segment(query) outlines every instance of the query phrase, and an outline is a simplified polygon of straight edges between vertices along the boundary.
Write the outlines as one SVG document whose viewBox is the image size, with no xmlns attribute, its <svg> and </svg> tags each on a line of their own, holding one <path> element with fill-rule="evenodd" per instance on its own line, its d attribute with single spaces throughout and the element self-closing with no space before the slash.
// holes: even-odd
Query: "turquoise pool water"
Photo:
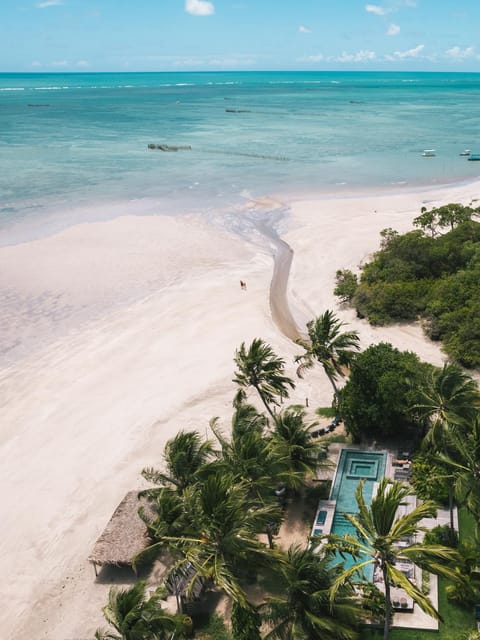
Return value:
<svg viewBox="0 0 480 640">
<path fill-rule="evenodd" d="M 382 479 L 385 473 L 386 453 L 343 449 L 340 456 L 334 483 L 331 491 L 330 500 L 336 500 L 336 504 L 331 533 L 337 535 L 355 534 L 355 529 L 343 514 L 348 513 L 354 514 L 358 512 L 358 508 L 355 496 L 359 481 L 364 478 L 363 494 L 367 504 L 371 502 L 374 484 Z M 350 567 L 354 562 L 352 557 L 347 555 L 343 561 L 346 568 Z M 373 578 L 373 565 L 365 573 L 365 577 L 370 580 Z"/>
</svg>

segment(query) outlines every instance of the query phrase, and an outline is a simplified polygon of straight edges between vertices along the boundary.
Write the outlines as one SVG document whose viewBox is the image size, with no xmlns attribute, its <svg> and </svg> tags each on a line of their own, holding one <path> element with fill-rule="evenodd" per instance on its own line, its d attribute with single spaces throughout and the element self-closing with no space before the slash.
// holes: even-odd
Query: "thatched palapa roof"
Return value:
<svg viewBox="0 0 480 640">
<path fill-rule="evenodd" d="M 132 565 L 134 557 L 148 546 L 149 542 L 146 525 L 138 515 L 138 510 L 141 505 L 145 506 L 145 501 L 138 501 L 138 491 L 129 491 L 116 509 L 106 527 L 96 542 L 88 560 L 97 566 L 110 565 Z"/>
</svg>

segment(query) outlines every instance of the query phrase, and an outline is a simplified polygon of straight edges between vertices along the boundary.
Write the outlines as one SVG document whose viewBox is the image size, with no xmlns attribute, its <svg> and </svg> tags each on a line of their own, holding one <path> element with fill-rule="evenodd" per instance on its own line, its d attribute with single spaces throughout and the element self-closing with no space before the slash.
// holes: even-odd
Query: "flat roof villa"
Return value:
<svg viewBox="0 0 480 640">
<path fill-rule="evenodd" d="M 336 470 L 333 479 L 329 499 L 319 501 L 311 532 L 311 536 L 334 534 L 338 535 L 355 534 L 355 530 L 344 514 L 348 513 L 355 514 L 358 510 L 355 494 L 359 480 L 364 479 L 363 495 L 368 505 L 376 493 L 380 480 L 385 476 L 397 480 L 408 481 L 409 473 L 409 462 L 388 451 L 372 451 L 344 445 L 331 446 L 331 460 L 336 463 Z M 424 613 L 407 594 L 403 589 L 392 587 L 391 592 L 394 611 L 393 627 L 430 630 L 438 630 L 438 621 Z M 406 558 L 405 561 L 396 565 L 414 584 L 422 585 L 422 570 Z M 439 509 L 436 519 L 426 519 L 421 522 L 422 526 L 429 528 L 448 522 L 448 512 Z M 437 576 L 429 575 L 429 596 L 434 606 L 438 609 L 438 593 Z M 384 591 L 383 577 L 377 569 L 374 573 L 373 564 L 365 578 L 373 582 L 380 590 Z M 405 504 L 399 510 L 398 516 L 411 511 L 416 505 L 416 496 L 409 496 Z M 401 540 L 398 548 L 411 544 L 414 540 Z M 342 559 L 347 567 L 351 566 L 354 560 L 347 557 Z"/>
</svg>

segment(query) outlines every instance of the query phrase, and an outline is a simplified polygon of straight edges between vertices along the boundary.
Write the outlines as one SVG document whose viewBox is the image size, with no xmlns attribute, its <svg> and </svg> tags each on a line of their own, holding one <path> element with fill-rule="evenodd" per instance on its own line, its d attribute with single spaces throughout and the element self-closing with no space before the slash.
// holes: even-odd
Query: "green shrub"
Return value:
<svg viewBox="0 0 480 640">
<path fill-rule="evenodd" d="M 338 270 L 336 273 L 336 286 L 333 294 L 340 298 L 341 302 L 350 302 L 355 294 L 358 284 L 358 278 L 351 270 Z"/>
<path fill-rule="evenodd" d="M 381 325 L 401 321 L 412 321 L 420 318 L 427 335 L 435 340 L 441 340 L 450 358 L 469 368 L 480 367 L 480 223 L 471 220 L 473 209 L 454 203 L 428 212 L 424 211 L 414 222 L 422 228 L 402 235 L 388 228 L 382 232 L 381 248 L 363 268 L 359 283 L 356 276 L 348 270 L 338 270 L 335 293 L 355 307 L 359 317 L 366 317 L 372 325 Z"/>
<path fill-rule="evenodd" d="M 448 486 L 446 477 L 448 472 L 440 466 L 437 460 L 427 453 L 420 453 L 415 456 L 411 466 L 411 474 L 410 481 L 415 490 L 416 495 L 423 500 L 431 500 L 443 505 L 448 505 Z"/>
<path fill-rule="evenodd" d="M 429 545 L 431 544 L 436 545 L 448 546 L 452 548 L 458 548 L 458 535 L 456 531 L 451 529 L 449 525 L 440 525 L 428 531 L 425 535 L 424 542 Z"/>
</svg>

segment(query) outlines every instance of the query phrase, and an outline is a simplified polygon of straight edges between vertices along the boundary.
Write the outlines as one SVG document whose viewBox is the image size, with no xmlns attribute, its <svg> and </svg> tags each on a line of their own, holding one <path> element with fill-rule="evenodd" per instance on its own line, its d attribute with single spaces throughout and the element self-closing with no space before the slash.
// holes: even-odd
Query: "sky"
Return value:
<svg viewBox="0 0 480 640">
<path fill-rule="evenodd" d="M 317 0 L 0 0 L 0 72 L 42 72 L 274 70 L 480 71 L 480 0 Z"/>
</svg>

